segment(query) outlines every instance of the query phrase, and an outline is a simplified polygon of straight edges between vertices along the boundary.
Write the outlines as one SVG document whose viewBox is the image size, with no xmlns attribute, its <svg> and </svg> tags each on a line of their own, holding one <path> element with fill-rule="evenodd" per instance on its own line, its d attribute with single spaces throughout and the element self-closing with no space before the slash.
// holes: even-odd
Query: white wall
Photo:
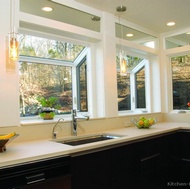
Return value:
<svg viewBox="0 0 190 189">
<path fill-rule="evenodd" d="M 10 1 L 8 0 L 0 0 L 0 35 L 0 69 L 0 126 L 15 126 L 20 125 L 19 112 L 19 100 L 18 102 L 19 96 L 18 75 L 16 70 L 17 66 L 13 69 L 8 69 L 8 60 L 6 60 L 6 42 L 10 28 Z M 19 2 L 16 0 L 16 4 L 17 3 Z M 15 5 L 18 6 L 18 4 Z"/>
<path fill-rule="evenodd" d="M 20 19 L 44 26 L 48 23 L 52 23 L 49 25 L 60 30 L 65 30 L 75 32 L 78 41 L 80 41 L 81 35 L 85 43 L 92 47 L 91 57 L 91 72 L 93 77 L 90 80 L 94 82 L 94 86 L 90 86 L 93 92 L 90 105 L 94 107 L 92 112 L 93 117 L 101 117 L 112 118 L 118 116 L 117 105 L 117 89 L 116 66 L 115 56 L 116 52 L 115 45 L 119 41 L 115 41 L 115 16 L 108 13 L 93 9 L 89 9 L 96 15 L 96 14 L 102 18 L 101 32 L 99 33 L 80 28 L 63 23 L 61 23 L 47 19 L 29 15 L 22 13 L 18 13 L 19 9 L 19 0 L 14 0 L 16 3 L 16 8 L 15 25 L 18 26 L 18 20 Z M 20 125 L 19 106 L 19 84 L 18 63 L 13 71 L 6 68 L 8 62 L 6 59 L 6 39 L 10 30 L 10 0 L 0 0 L 1 5 L 0 8 L 0 72 L 0 127 L 9 126 L 16 126 Z M 154 112 L 169 112 L 168 104 L 170 100 L 168 97 L 168 92 L 170 87 L 168 82 L 168 76 L 167 57 L 164 53 L 163 46 L 163 41 L 160 41 L 160 49 L 159 53 L 160 55 L 159 60 L 157 56 L 158 51 L 154 49 L 149 50 L 151 63 L 150 69 L 152 73 L 151 78 L 151 84 L 152 88 L 151 93 L 151 110 Z M 147 48 L 131 42 L 125 41 L 124 44 L 127 45 L 129 50 L 134 49 L 140 50 L 146 52 Z M 143 28 L 126 21 L 125 22 L 128 26 L 138 30 Z M 77 2 L 76 7 L 81 7 L 82 11 L 89 10 L 87 6 L 80 6 Z M 65 1 L 67 6 L 72 5 L 74 6 L 75 2 L 68 0 Z M 89 39 L 95 42 L 93 44 L 86 40 L 88 39 Z M 144 30 L 145 34 L 146 30 Z"/>
<path fill-rule="evenodd" d="M 135 118 L 136 117 L 138 118 L 142 115 L 136 115 L 134 116 L 124 116 L 112 118 L 107 118 L 91 119 L 87 121 L 78 121 L 78 135 L 85 134 L 92 134 L 96 132 L 106 132 L 110 130 L 124 128 L 127 126 L 131 126 L 135 127 L 131 122 L 131 117 Z M 20 134 L 20 136 L 13 140 L 15 141 L 13 142 L 22 141 L 46 139 L 52 139 L 52 133 L 53 127 L 55 123 L 51 122 L 46 122 L 48 123 L 34 124 L 28 124 L 22 127 L 5 127 L 0 129 L 0 133 L 6 133 L 13 132 L 13 131 L 19 134 Z M 71 122 L 69 121 L 64 121 L 66 122 L 61 122 L 59 123 L 60 129 L 58 126 L 57 130 L 58 132 L 57 137 L 60 138 L 67 137 L 71 136 Z M 152 117 L 156 118 L 159 122 L 163 122 L 163 114 L 159 113 L 155 113 L 153 114 L 146 114 L 146 117 Z"/>
<path fill-rule="evenodd" d="M 37 25 L 46 27 L 48 22 L 48 26 L 61 30 L 74 33 L 78 34 L 77 41 L 83 34 L 82 40 L 84 40 L 84 43 L 90 43 L 86 39 L 93 39 L 94 43 L 88 44 L 92 46 L 91 59 L 91 64 L 90 71 L 94 77 L 90 80 L 96 82 L 92 84 L 95 86 L 90 88 L 93 89 L 93 97 L 91 100 L 90 105 L 94 107 L 94 109 L 91 113 L 92 117 L 105 117 L 109 118 L 118 116 L 117 93 L 116 61 L 115 58 L 116 51 L 115 44 L 115 16 L 105 12 L 101 12 L 92 8 L 93 14 L 101 16 L 101 32 L 99 33 L 91 31 L 55 21 L 50 20 L 45 18 L 40 18 L 37 16 L 30 15 L 25 13 L 19 13 L 19 0 L 16 0 L 16 26 L 18 26 L 18 21 L 19 19 L 25 22 L 34 23 Z M 1 118 L 0 126 L 16 126 L 20 125 L 19 108 L 19 84 L 18 63 L 16 66 L 15 70 L 6 70 L 5 49 L 5 40 L 7 36 L 9 31 L 10 15 L 9 8 L 10 10 L 10 0 L 6 1 L 0 0 L 1 4 L 0 11 L 1 16 L 0 19 L 0 35 L 1 45 L 0 43 L 2 65 L 1 63 L 0 68 L 0 86 L 2 89 L 0 93 L 1 104 L 0 108 L 0 112 Z M 89 10 L 89 7 L 85 6 L 80 6 L 77 2 L 75 6 L 80 7 L 85 11 Z M 73 6 L 73 2 L 65 1 L 69 6 L 69 4 Z M 134 49 L 136 46 L 135 44 L 131 44 Z M 11 115 L 11 120 L 10 117 L 10 113 Z"/>
</svg>

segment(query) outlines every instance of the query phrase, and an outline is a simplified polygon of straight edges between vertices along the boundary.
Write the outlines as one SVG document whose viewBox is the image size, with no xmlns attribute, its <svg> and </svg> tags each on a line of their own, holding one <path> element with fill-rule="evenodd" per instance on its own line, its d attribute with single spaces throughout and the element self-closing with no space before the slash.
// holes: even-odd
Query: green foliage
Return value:
<svg viewBox="0 0 190 189">
<path fill-rule="evenodd" d="M 20 33 L 19 38 L 20 43 L 19 50 L 20 55 L 26 56 L 30 56 L 47 58 L 63 60 L 68 61 L 74 61 L 81 52 L 85 47 L 80 45 L 72 44 L 62 41 L 53 40 L 46 38 L 41 38 L 39 37 L 22 34 L 21 35 Z"/>
<path fill-rule="evenodd" d="M 50 97 L 46 99 L 45 97 L 37 97 L 37 101 L 43 106 L 41 107 L 46 107 L 55 108 L 56 105 L 58 101 L 58 98 L 54 97 Z"/>
<path fill-rule="evenodd" d="M 44 112 L 42 113 L 40 113 L 40 117 L 42 117 L 44 119 L 53 119 L 55 115 L 55 113 L 53 112 L 48 113 Z"/>
</svg>

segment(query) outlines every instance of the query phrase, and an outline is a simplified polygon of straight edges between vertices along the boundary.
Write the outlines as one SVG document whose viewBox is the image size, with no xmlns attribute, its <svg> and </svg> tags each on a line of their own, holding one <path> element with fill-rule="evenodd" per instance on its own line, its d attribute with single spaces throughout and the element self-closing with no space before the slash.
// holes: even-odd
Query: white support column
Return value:
<svg viewBox="0 0 190 189">
<path fill-rule="evenodd" d="M 91 46 L 92 51 L 91 58 L 93 71 L 92 69 L 93 90 L 93 98 L 91 98 L 93 107 L 93 117 L 118 117 L 117 90 L 117 86 L 116 63 L 116 56 L 115 33 L 115 16 L 104 12 L 101 18 L 101 32 L 104 38 L 100 41 L 95 43 Z"/>
<path fill-rule="evenodd" d="M 6 53 L 8 33 L 10 32 L 10 6 L 11 0 L 0 0 L 0 35 L 0 66 L 0 127 L 5 126 L 15 126 L 20 125 L 19 108 L 19 90 L 17 65 L 16 64 L 15 69 L 11 70 L 7 69 L 7 66 Z M 15 25 L 19 24 L 18 23 L 17 16 L 18 14 L 19 2 L 18 0 L 14 0 L 15 2 L 15 6 L 17 10 L 15 12 L 16 16 L 15 17 Z"/>
<path fill-rule="evenodd" d="M 116 53 L 115 34 L 115 16 L 105 12 L 103 14 L 102 26 L 101 27 L 103 35 L 103 55 L 104 75 L 104 88 L 105 94 L 104 92 L 105 98 L 105 117 L 114 117 L 118 116 L 118 112 L 117 93 L 117 79 L 116 60 Z"/>
</svg>

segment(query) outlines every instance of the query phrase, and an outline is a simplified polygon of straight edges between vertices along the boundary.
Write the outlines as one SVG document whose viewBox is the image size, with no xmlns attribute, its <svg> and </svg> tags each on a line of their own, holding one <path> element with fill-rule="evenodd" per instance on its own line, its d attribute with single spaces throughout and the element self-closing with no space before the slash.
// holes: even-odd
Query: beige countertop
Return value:
<svg viewBox="0 0 190 189">
<path fill-rule="evenodd" d="M 15 142 L 13 141 L 7 144 L 7 151 L 0 153 L 0 167 L 3 168 L 4 166 L 13 165 L 20 163 L 23 163 L 31 161 L 63 155 L 69 155 L 80 152 L 93 149 L 107 146 L 117 144 L 124 142 L 135 140 L 147 137 L 165 133 L 181 129 L 190 129 L 190 123 L 165 122 L 160 122 L 153 126 L 149 129 L 139 129 L 133 126 L 125 128 L 110 130 L 103 131 L 100 133 L 106 133 L 122 135 L 122 137 L 120 138 L 98 142 L 87 144 L 76 146 L 71 146 L 54 142 L 50 139 L 42 140 L 29 141 Z M 95 134 L 94 132 L 90 134 Z"/>
</svg>

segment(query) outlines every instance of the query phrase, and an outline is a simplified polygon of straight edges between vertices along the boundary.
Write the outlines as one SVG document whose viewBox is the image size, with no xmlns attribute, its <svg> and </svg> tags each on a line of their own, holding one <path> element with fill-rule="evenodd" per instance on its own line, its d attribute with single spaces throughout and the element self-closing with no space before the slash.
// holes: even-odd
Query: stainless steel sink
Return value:
<svg viewBox="0 0 190 189">
<path fill-rule="evenodd" d="M 69 145 L 74 146 L 85 144 L 97 142 L 102 141 L 108 140 L 115 139 L 122 137 L 121 135 L 107 134 L 96 134 L 98 135 L 94 135 L 86 136 L 78 137 L 70 139 L 60 140 L 61 139 L 55 140 L 52 141 L 56 142 Z"/>
</svg>

